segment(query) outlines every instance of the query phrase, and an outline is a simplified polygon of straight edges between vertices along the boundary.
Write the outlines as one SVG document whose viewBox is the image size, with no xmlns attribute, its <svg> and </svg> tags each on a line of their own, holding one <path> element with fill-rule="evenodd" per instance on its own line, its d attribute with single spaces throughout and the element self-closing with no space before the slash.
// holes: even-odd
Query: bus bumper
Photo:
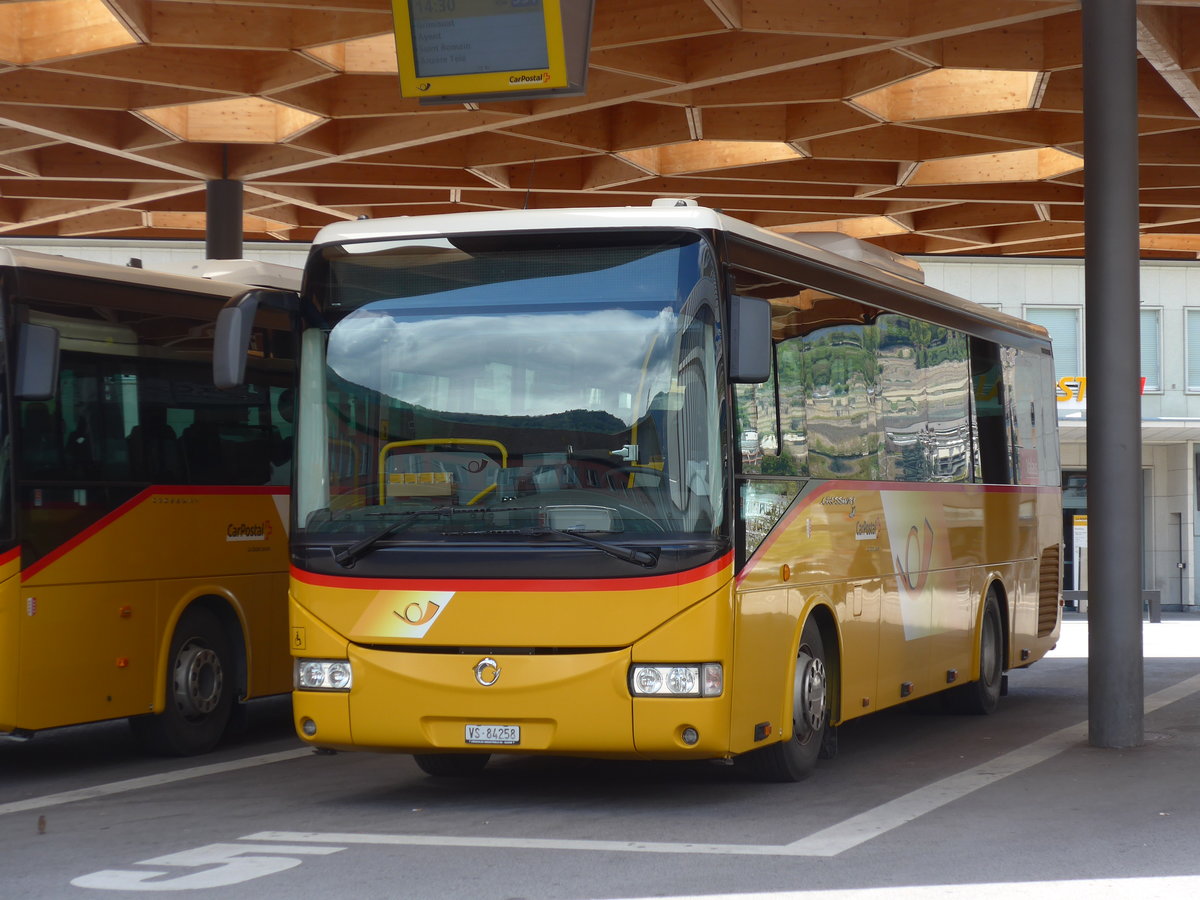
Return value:
<svg viewBox="0 0 1200 900">
<path fill-rule="evenodd" d="M 499 655 L 404 652 L 349 646 L 348 653 L 354 674 L 353 687 L 346 692 L 296 690 L 292 698 L 298 734 L 304 741 L 318 747 L 421 753 L 437 751 L 526 753 L 618 758 L 710 758 L 727 756 L 728 705 L 725 698 L 631 698 L 627 682 L 632 655 L 628 648 L 609 652 Z M 471 743 L 472 726 L 517 726 L 491 731 L 507 738 L 520 734 L 517 743 Z"/>
</svg>

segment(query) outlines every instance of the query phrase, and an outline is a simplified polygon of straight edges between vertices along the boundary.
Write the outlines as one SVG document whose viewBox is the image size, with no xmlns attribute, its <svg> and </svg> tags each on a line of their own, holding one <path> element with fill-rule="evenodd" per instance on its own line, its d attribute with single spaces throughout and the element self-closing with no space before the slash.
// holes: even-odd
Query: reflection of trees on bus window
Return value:
<svg viewBox="0 0 1200 900">
<path fill-rule="evenodd" d="M 1058 454 L 1051 427 L 1038 426 L 1054 417 L 1053 400 L 1035 394 L 1050 364 L 1048 355 L 1004 346 L 949 328 L 799 285 L 750 273 L 737 273 L 737 290 L 771 300 L 775 347 L 770 381 L 734 388 L 741 475 L 920 482 L 1032 483 L 1051 470 Z M 1016 396 L 1028 397 L 1020 410 L 1010 400 Z"/>
<path fill-rule="evenodd" d="M 808 458 L 811 476 L 873 480 L 880 476 L 880 436 L 876 418 L 877 364 L 874 327 L 847 323 L 839 324 L 808 333 L 804 338 L 808 372 L 811 378 L 811 392 L 806 395 L 806 420 L 808 427 Z"/>
</svg>

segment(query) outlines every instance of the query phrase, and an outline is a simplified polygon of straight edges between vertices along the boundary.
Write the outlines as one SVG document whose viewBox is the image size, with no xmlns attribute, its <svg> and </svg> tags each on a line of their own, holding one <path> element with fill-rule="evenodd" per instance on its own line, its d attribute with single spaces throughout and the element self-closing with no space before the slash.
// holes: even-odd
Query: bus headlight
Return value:
<svg viewBox="0 0 1200 900">
<path fill-rule="evenodd" d="M 328 691 L 347 691 L 351 688 L 353 679 L 351 665 L 348 660 L 332 660 L 298 659 L 295 663 L 295 687 L 299 690 Z"/>
<path fill-rule="evenodd" d="M 719 663 L 698 664 L 636 664 L 631 666 L 629 681 L 631 693 L 636 696 L 715 697 L 723 694 L 723 666 Z"/>
</svg>

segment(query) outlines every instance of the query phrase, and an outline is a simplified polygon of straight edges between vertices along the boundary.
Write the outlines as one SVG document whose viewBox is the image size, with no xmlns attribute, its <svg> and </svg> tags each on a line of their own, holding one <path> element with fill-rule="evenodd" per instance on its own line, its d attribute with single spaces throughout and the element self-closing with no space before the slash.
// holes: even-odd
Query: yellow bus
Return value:
<svg viewBox="0 0 1200 900">
<path fill-rule="evenodd" d="M 1058 451 L 1051 351 L 1045 330 L 927 287 L 915 263 L 840 234 L 782 236 L 690 203 L 667 200 L 642 208 L 467 213 L 332 224 L 313 243 L 301 305 L 290 611 L 296 728 L 315 747 L 407 752 L 433 776 L 477 773 L 493 752 L 621 758 L 745 760 L 764 780 L 796 780 L 834 750 L 835 726 L 870 712 L 941 692 L 955 708 L 984 713 L 995 708 L 1008 669 L 1030 665 L 1054 645 L 1060 628 Z M 238 384 L 241 336 L 253 320 L 253 304 L 232 304 L 218 319 L 217 383 Z"/>
<path fill-rule="evenodd" d="M 287 419 L 293 365 L 289 330 L 271 347 L 258 346 L 246 385 L 236 391 L 216 391 L 211 380 L 212 337 L 216 314 L 245 284 L 77 260 L 0 247 L 0 562 L 0 736 L 25 740 L 42 729 L 126 717 L 150 749 L 171 754 L 203 753 L 216 743 L 246 698 L 288 691 L 291 679 L 286 639 L 287 550 L 286 533 L 291 424 Z M 269 286 L 299 287 L 299 269 L 243 263 L 238 271 Z"/>
</svg>

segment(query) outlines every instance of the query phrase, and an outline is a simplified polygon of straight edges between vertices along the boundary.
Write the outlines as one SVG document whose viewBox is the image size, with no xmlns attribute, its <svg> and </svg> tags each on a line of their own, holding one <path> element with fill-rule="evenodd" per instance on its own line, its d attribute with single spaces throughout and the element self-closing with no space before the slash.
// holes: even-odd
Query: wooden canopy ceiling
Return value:
<svg viewBox="0 0 1200 900">
<path fill-rule="evenodd" d="M 1083 247 L 1082 47 L 1079 2 L 1047 0 L 597 0 L 586 97 L 430 108 L 399 96 L 390 0 L 0 0 L 0 242 L 6 236 L 197 238 L 204 233 L 205 181 L 225 177 L 245 182 L 245 238 L 308 241 L 322 225 L 341 219 L 498 208 L 643 205 L 655 196 L 687 197 L 780 231 L 842 230 L 904 253 L 1079 255 Z M 1151 0 L 1139 4 L 1141 211 L 1144 256 L 1197 258 L 1200 247 L 1200 0 Z"/>
</svg>

